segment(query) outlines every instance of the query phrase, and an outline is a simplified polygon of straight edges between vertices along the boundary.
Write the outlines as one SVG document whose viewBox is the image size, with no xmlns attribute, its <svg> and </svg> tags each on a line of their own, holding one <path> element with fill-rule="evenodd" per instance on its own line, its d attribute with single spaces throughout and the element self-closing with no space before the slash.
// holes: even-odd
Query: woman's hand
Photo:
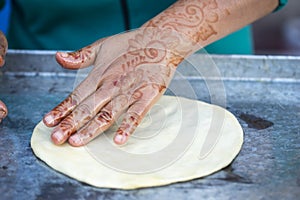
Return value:
<svg viewBox="0 0 300 200">
<path fill-rule="evenodd" d="M 2 67 L 4 65 L 5 61 L 5 56 L 7 51 L 8 45 L 5 35 L 0 31 L 0 67 Z M 8 113 L 7 108 L 4 103 L 0 100 L 0 124 L 3 118 L 4 119 L 7 115 Z"/>
<path fill-rule="evenodd" d="M 150 108 L 163 93 L 168 85 L 178 64 L 188 55 L 267 14 L 273 11 L 278 4 L 278 0 L 267 0 L 263 1 L 255 0 L 242 1 L 214 0 L 179 0 L 161 13 L 143 25 L 142 29 L 104 39 L 73 53 L 57 53 L 56 57 L 59 63 L 66 68 L 76 69 L 91 65 L 95 66 L 89 75 L 74 91 L 70 96 L 44 117 L 44 123 L 49 127 L 57 126 L 52 133 L 52 140 L 57 144 L 61 144 L 68 140 L 71 145 L 80 146 L 85 144 L 110 127 L 115 120 L 125 111 L 125 116 L 114 138 L 115 143 L 124 144 L 128 139 Z"/>
<path fill-rule="evenodd" d="M 55 144 L 61 144 L 68 140 L 71 145 L 76 146 L 84 145 L 110 127 L 121 114 L 125 113 L 122 123 L 115 134 L 114 141 L 117 144 L 124 144 L 139 124 L 147 112 L 165 91 L 171 79 L 178 64 L 188 52 L 190 48 L 185 48 L 186 46 L 190 47 L 187 41 L 183 42 L 181 37 L 169 30 L 162 30 L 155 28 L 145 28 L 103 39 L 98 41 L 93 44 L 75 52 L 69 53 L 58 52 L 56 55 L 57 60 L 63 67 L 71 69 L 77 69 L 93 65 L 94 67 L 86 79 L 62 102 L 45 116 L 43 120 L 46 125 L 50 127 L 56 126 L 53 131 L 51 137 Z"/>
</svg>

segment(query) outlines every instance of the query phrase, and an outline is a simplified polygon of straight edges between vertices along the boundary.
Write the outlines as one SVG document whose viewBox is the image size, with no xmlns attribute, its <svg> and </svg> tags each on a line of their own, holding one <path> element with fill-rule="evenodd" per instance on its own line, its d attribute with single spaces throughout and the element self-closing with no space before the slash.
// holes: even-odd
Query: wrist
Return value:
<svg viewBox="0 0 300 200">
<path fill-rule="evenodd" d="M 219 8 L 215 0 L 207 1 L 179 1 L 174 4 L 170 7 L 158 15 L 147 22 L 141 27 L 154 27 L 162 30 L 167 29 L 171 30 L 179 36 L 186 42 L 188 40 L 193 45 L 189 47 L 193 52 L 208 45 L 213 37 L 217 35 L 217 33 L 215 25 L 218 21 L 220 17 L 218 12 Z"/>
<path fill-rule="evenodd" d="M 195 51 L 199 49 L 199 44 L 196 43 L 192 40 L 186 35 L 173 29 L 168 28 L 145 26 L 143 26 L 140 30 L 143 32 L 142 35 L 147 35 L 145 34 L 152 35 L 148 38 L 151 38 L 149 43 L 150 45 L 146 48 L 151 49 L 151 47 L 153 47 L 152 49 L 156 49 L 160 52 L 165 52 L 166 57 L 165 60 L 166 60 L 168 64 L 166 65 L 172 65 L 175 67 L 185 58 L 190 55 Z"/>
</svg>

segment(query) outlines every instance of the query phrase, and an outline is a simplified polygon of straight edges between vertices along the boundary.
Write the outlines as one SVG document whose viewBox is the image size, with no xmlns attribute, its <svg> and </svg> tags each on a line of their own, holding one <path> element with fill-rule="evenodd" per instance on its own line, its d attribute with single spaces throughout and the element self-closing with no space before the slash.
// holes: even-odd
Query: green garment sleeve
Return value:
<svg viewBox="0 0 300 200">
<path fill-rule="evenodd" d="M 5 0 L 0 0 L 0 10 L 4 7 L 5 3 Z"/>
<path fill-rule="evenodd" d="M 279 10 L 285 6 L 287 4 L 288 0 L 279 0 L 279 3 L 277 7 L 274 11 L 278 11 Z"/>
</svg>

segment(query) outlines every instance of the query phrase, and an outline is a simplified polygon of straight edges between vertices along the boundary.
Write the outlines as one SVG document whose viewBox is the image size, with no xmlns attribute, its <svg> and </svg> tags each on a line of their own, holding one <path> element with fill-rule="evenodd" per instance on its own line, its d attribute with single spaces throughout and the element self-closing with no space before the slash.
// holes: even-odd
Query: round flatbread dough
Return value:
<svg viewBox="0 0 300 200">
<path fill-rule="evenodd" d="M 72 147 L 67 143 L 60 146 L 55 145 L 50 141 L 51 128 L 47 128 L 41 121 L 34 129 L 31 140 L 31 144 L 34 154 L 54 169 L 60 172 L 80 181 L 97 187 L 127 189 L 131 189 L 165 185 L 177 182 L 187 181 L 205 176 L 217 171 L 225 167 L 230 164 L 240 151 L 243 141 L 243 132 L 241 127 L 237 120 L 231 113 L 220 107 L 197 101 L 179 97 L 163 96 L 152 108 L 126 144 L 122 146 L 118 146 L 114 144 L 112 139 L 120 121 L 118 121 L 109 129 L 84 147 Z"/>
</svg>

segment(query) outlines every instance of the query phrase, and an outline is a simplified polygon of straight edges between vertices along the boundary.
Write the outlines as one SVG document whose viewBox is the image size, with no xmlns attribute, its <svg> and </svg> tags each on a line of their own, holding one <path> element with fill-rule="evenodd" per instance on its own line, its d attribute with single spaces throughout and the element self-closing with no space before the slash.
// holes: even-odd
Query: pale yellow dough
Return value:
<svg viewBox="0 0 300 200">
<path fill-rule="evenodd" d="M 163 96 L 155 105 L 129 140 L 127 144 L 119 147 L 112 142 L 113 134 L 117 127 L 118 122 L 110 129 L 89 144 L 83 147 L 73 147 L 68 144 L 57 146 L 52 143 L 50 139 L 50 133 L 52 129 L 48 128 L 41 122 L 34 129 L 31 140 L 31 144 L 34 154 L 54 169 L 68 176 L 96 187 L 130 189 L 158 186 L 195 179 L 211 174 L 225 167 L 230 164 L 240 151 L 243 141 L 243 132 L 241 127 L 237 120 L 231 113 L 220 107 L 208 104 L 203 102 L 176 97 L 167 96 Z"/>
</svg>

